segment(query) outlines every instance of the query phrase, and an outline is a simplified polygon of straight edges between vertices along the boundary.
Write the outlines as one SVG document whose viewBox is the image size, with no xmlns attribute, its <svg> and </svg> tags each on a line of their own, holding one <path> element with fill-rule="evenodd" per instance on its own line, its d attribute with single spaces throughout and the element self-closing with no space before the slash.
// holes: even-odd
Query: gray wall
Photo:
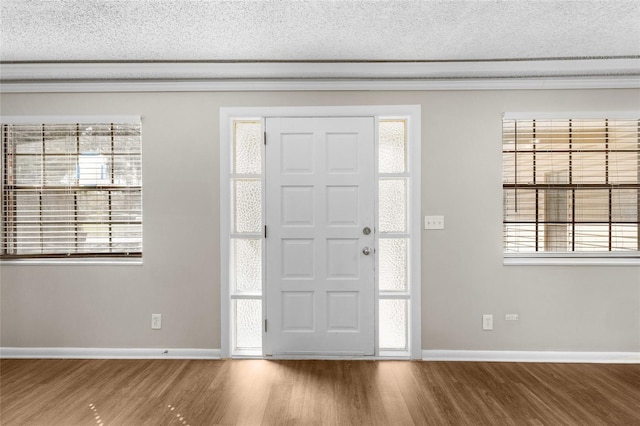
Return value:
<svg viewBox="0 0 640 426">
<path fill-rule="evenodd" d="M 218 111 L 223 106 L 262 106 L 395 104 L 422 104 L 422 214 L 441 214 L 446 216 L 446 231 L 422 231 L 422 349 L 601 351 L 640 351 L 640 267 L 583 267 L 502 266 L 501 114 L 506 111 L 601 111 L 640 109 L 640 90 L 578 90 L 572 91 L 342 92 L 225 93 L 3 94 L 1 100 L 2 115 L 59 114 L 87 115 L 139 114 L 143 116 L 144 230 L 144 266 L 1 266 L 1 347 L 220 348 Z M 481 332 L 481 314 L 495 314 L 494 332 Z M 163 313 L 163 328 L 159 332 L 150 330 L 150 313 Z M 504 313 L 520 313 L 520 322 L 504 322 Z"/>
</svg>

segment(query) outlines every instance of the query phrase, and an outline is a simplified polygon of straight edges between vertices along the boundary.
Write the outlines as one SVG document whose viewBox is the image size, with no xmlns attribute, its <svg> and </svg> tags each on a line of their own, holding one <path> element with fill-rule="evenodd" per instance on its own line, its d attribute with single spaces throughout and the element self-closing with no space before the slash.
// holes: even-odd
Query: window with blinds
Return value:
<svg viewBox="0 0 640 426">
<path fill-rule="evenodd" d="M 612 254 L 638 257 L 640 250 L 640 122 L 637 118 L 567 119 L 513 119 L 506 117 L 503 122 L 503 242 L 505 254 L 516 253 L 552 253 L 604 255 Z"/>
<path fill-rule="evenodd" d="M 73 257 L 142 257 L 142 205 L 141 128 L 140 121 L 108 123 L 26 123 L 22 120 L 18 123 L 2 123 L 2 220 L 1 259 Z"/>
</svg>

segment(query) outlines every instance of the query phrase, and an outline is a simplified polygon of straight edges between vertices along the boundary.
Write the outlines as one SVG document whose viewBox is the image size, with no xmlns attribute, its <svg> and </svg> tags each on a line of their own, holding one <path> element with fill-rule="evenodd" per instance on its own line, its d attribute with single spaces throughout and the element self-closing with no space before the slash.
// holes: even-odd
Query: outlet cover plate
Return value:
<svg viewBox="0 0 640 426">
<path fill-rule="evenodd" d="M 493 330 L 493 315 L 483 315 L 482 318 L 483 319 L 482 328 L 483 330 L 488 331 Z"/>
<path fill-rule="evenodd" d="M 154 329 L 161 329 L 161 314 L 152 314 L 151 328 Z"/>
</svg>

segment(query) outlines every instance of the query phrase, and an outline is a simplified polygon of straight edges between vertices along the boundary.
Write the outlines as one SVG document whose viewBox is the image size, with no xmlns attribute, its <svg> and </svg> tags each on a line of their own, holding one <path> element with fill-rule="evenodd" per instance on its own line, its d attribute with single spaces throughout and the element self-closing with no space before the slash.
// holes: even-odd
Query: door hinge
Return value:
<svg viewBox="0 0 640 426">
<path fill-rule="evenodd" d="M 266 145 L 267 133 L 265 132 L 267 131 L 263 132 L 263 141 L 264 145 Z"/>
<path fill-rule="evenodd" d="M 267 236 L 267 227 L 265 224 L 264 229 L 264 237 L 266 240 Z"/>
<path fill-rule="evenodd" d="M 265 319 L 264 322 L 264 330 L 266 334 L 267 331 L 267 319 Z"/>
</svg>

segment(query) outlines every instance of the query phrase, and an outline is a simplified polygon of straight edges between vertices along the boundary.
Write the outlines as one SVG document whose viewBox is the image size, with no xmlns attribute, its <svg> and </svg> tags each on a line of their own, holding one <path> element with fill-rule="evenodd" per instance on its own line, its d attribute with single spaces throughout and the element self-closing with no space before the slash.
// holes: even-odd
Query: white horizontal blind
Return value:
<svg viewBox="0 0 640 426">
<path fill-rule="evenodd" d="M 60 257 L 108 257 L 131 256 L 138 257 L 142 255 L 142 185 L 141 126 L 139 122 L 96 123 L 27 123 L 20 119 L 20 123 L 3 123 L 2 128 L 2 226 L 1 259 Z"/>
<path fill-rule="evenodd" d="M 640 230 L 638 224 L 640 213 L 640 120 L 636 119 L 503 119 L 503 205 L 504 253 L 566 252 L 575 253 L 603 253 L 616 252 L 637 257 L 639 253 Z"/>
</svg>

